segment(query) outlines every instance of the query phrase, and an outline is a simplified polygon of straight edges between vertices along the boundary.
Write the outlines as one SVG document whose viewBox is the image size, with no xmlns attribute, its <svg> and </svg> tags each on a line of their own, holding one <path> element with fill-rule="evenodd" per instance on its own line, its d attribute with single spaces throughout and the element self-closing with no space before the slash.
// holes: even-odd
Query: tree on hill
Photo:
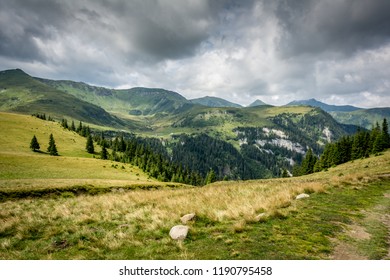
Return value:
<svg viewBox="0 0 390 280">
<path fill-rule="evenodd" d="M 47 151 L 48 151 L 50 155 L 57 156 L 58 156 L 58 152 L 57 149 L 53 135 L 54 134 L 50 134 L 49 143 L 49 145 Z"/>
<path fill-rule="evenodd" d="M 390 135 L 389 135 L 387 119 L 386 118 L 383 120 L 382 127 L 382 137 L 383 141 L 384 149 L 389 148 L 390 148 Z"/>
<path fill-rule="evenodd" d="M 34 135 L 30 143 L 30 149 L 34 151 L 35 152 L 40 149 L 40 146 L 37 139 L 35 135 Z"/>
<path fill-rule="evenodd" d="M 93 154 L 94 152 L 94 147 L 93 140 L 91 134 L 89 134 L 87 138 L 86 147 L 87 152 Z"/>
<path fill-rule="evenodd" d="M 108 152 L 104 144 L 102 147 L 102 150 L 100 154 L 101 155 L 101 159 L 105 159 L 104 160 L 108 159 Z"/>
<path fill-rule="evenodd" d="M 310 174 L 314 172 L 314 167 L 317 161 L 317 158 L 313 153 L 311 149 L 309 149 L 302 163 L 301 168 L 301 174 L 304 175 Z"/>
<path fill-rule="evenodd" d="M 210 170 L 207 175 L 205 181 L 205 183 L 206 185 L 212 183 L 216 181 L 216 175 L 213 169 L 210 169 Z"/>
</svg>

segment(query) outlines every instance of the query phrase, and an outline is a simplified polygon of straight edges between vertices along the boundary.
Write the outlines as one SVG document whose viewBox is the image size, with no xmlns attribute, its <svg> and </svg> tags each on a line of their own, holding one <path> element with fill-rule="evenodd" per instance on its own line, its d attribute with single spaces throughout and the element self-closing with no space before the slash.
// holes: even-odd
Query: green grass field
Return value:
<svg viewBox="0 0 390 280">
<path fill-rule="evenodd" d="M 4 140 L 0 144 L 0 190 L 27 189 L 54 187 L 68 187 L 74 185 L 90 185 L 98 187 L 108 187 L 138 185 L 163 185 L 142 172 L 139 168 L 131 165 L 97 159 L 98 155 L 92 155 L 85 152 L 86 139 L 76 133 L 63 129 L 58 123 L 46 121 L 30 116 L 6 113 L 0 113 L 0 138 Z M 60 156 L 50 156 L 46 151 L 51 133 L 53 133 L 58 151 Z M 32 136 L 36 135 L 41 148 L 39 153 L 30 150 L 29 146 Z M 100 151 L 99 147 L 95 144 L 95 150 Z"/>
<path fill-rule="evenodd" d="M 390 150 L 381 155 L 344 164 L 323 172 L 301 177 L 263 180 L 219 182 L 197 188 L 156 182 L 132 166 L 96 159 L 85 152 L 85 139 L 61 128 L 58 124 L 44 121 L 28 116 L 0 113 L 1 137 L 4 141 L 0 145 L 0 259 L 238 259 L 390 259 L 389 241 L 390 233 Z M 171 240 L 168 234 L 171 227 L 180 223 L 181 215 L 196 212 L 196 219 L 189 223 L 190 229 L 188 237 L 181 242 Z M 49 133 L 53 133 L 61 156 L 53 157 L 43 153 L 38 154 L 29 150 L 29 143 L 34 133 L 45 151 Z M 307 193 L 311 197 L 301 200 L 295 200 L 296 194 Z"/>
</svg>

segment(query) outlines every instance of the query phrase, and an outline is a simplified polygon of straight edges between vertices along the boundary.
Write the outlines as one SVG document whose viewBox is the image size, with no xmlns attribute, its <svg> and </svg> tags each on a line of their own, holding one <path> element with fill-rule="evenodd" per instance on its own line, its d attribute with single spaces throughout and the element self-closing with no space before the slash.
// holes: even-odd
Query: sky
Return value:
<svg viewBox="0 0 390 280">
<path fill-rule="evenodd" d="M 189 99 L 207 96 L 220 97 L 246 106 L 257 99 L 273 105 L 283 105 L 291 101 L 313 98 L 331 104 L 339 105 L 348 104 L 365 108 L 374 107 L 390 107 L 390 0 L 302 0 L 298 1 L 280 0 L 247 1 L 231 0 L 105 0 L 11 0 L 0 0 L 0 70 L 20 68 L 31 75 L 44 78 L 80 81 L 93 85 L 115 88 L 148 87 L 162 88 L 175 91 Z"/>
</svg>

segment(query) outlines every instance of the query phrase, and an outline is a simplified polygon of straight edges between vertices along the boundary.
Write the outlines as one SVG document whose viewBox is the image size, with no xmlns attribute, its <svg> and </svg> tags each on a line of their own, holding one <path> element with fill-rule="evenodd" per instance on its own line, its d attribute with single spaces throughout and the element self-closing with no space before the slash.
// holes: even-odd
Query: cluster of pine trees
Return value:
<svg viewBox="0 0 390 280">
<path fill-rule="evenodd" d="M 54 121 L 54 119 L 49 115 L 47 118 L 45 113 L 42 114 L 36 113 L 31 115 L 33 116 L 43 120 Z"/>
<path fill-rule="evenodd" d="M 48 147 L 47 150 L 48 153 L 53 156 L 57 156 L 59 155 L 58 152 L 55 142 L 53 134 L 50 134 Z M 35 135 L 34 135 L 30 143 L 30 149 L 35 152 L 41 151 L 40 150 L 40 145 Z"/>
<path fill-rule="evenodd" d="M 80 135 L 87 138 L 86 145 L 86 150 L 88 153 L 95 154 L 94 142 L 101 146 L 100 158 L 106 160 L 111 160 L 126 163 L 130 163 L 139 167 L 146 173 L 155 178 L 161 181 L 168 182 L 176 182 L 194 185 L 202 185 L 216 179 L 213 174 L 205 179 L 198 173 L 190 170 L 182 165 L 173 162 L 158 139 L 149 139 L 137 137 L 133 134 L 123 133 L 116 133 L 111 131 L 105 132 L 99 132 L 91 131 L 90 127 L 85 125 L 80 121 L 77 128 L 73 120 L 70 125 L 66 119 L 62 119 L 61 126 L 66 129 L 74 131 Z M 113 151 L 110 154 L 109 150 Z"/>
<path fill-rule="evenodd" d="M 303 160 L 301 165 L 294 169 L 294 176 L 304 175 L 325 170 L 329 168 L 349 161 L 367 157 L 371 154 L 376 154 L 381 152 L 390 147 L 390 139 L 387 120 L 384 119 L 381 126 L 377 122 L 371 131 L 362 130 L 358 130 L 357 133 L 352 136 L 345 136 L 341 138 L 336 142 L 327 144 L 323 152 L 319 158 L 313 154 L 312 150 L 309 150 Z"/>
<path fill-rule="evenodd" d="M 165 149 L 160 147 L 162 143 L 157 139 L 148 139 L 129 135 L 125 139 L 124 134 L 118 135 L 114 138 L 108 139 L 105 137 L 103 132 L 95 134 L 93 138 L 102 148 L 101 158 L 126 163 L 130 163 L 139 167 L 146 173 L 155 178 L 161 181 L 168 182 L 176 182 L 194 185 L 202 185 L 205 183 L 205 179 L 195 171 L 190 171 L 189 169 L 182 165 L 174 163 L 167 154 Z M 112 153 L 110 155 L 107 149 L 111 149 Z"/>
</svg>

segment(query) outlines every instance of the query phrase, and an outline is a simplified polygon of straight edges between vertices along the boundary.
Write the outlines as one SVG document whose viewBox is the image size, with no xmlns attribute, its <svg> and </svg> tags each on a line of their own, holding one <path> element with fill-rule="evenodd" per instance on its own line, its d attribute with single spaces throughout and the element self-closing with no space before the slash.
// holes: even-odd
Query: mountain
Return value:
<svg viewBox="0 0 390 280">
<path fill-rule="evenodd" d="M 44 113 L 58 119 L 65 117 L 94 124 L 120 128 L 131 127 L 131 122 L 126 123 L 118 118 L 111 115 L 102 108 L 87 102 L 81 100 L 69 94 L 51 87 L 35 79 L 19 69 L 14 70 L 0 71 L 0 111 L 13 112 L 27 114 Z"/>
<path fill-rule="evenodd" d="M 295 105 L 303 105 L 315 107 L 318 107 L 322 109 L 327 112 L 350 112 L 362 109 L 360 108 L 348 105 L 341 106 L 335 105 L 331 105 L 318 101 L 315 99 L 307 99 L 309 100 L 305 100 L 293 101 L 287 104 L 288 105 L 290 106 Z"/>
<path fill-rule="evenodd" d="M 260 106 L 269 105 L 267 104 L 262 101 L 258 99 L 256 100 L 247 106 L 247 107 L 251 107 Z"/>
<path fill-rule="evenodd" d="M 249 107 L 221 107 L 221 105 L 234 104 L 225 100 L 216 107 L 200 105 L 186 99 L 178 93 L 162 89 L 136 88 L 117 90 L 87 85 L 85 83 L 69 81 L 56 81 L 31 77 L 20 70 L 1 72 L 0 83 L 0 91 L 1 111 L 12 111 L 26 114 L 43 113 L 59 118 L 66 117 L 102 125 L 113 131 L 106 133 L 107 140 L 121 136 L 110 132 L 121 129 L 141 134 L 154 139 L 150 147 L 186 170 L 199 173 L 204 179 L 212 169 L 218 179 L 252 179 L 279 176 L 283 168 L 291 171 L 294 164 L 301 161 L 304 155 L 310 148 L 317 154 L 321 153 L 326 143 L 337 139 L 356 130 L 355 126 L 342 125 L 334 120 L 331 115 L 319 108 L 298 105 L 277 107 L 268 105 Z M 216 98 L 206 97 L 205 100 L 215 100 Z M 111 149 L 116 150 L 115 144 Z M 180 182 L 181 178 L 174 178 Z"/>
<path fill-rule="evenodd" d="M 193 103 L 203 105 L 209 107 L 225 107 L 240 108 L 244 107 L 239 104 L 233 103 L 224 99 L 216 97 L 207 96 L 201 98 L 193 99 L 189 100 Z"/>
<path fill-rule="evenodd" d="M 187 107 L 192 105 L 186 98 L 175 92 L 162 89 L 137 87 L 129 89 L 118 90 L 92 86 L 81 82 L 77 82 L 60 80 L 59 81 L 36 78 L 36 79 L 49 86 L 65 92 L 83 100 L 101 107 L 111 113 L 119 113 L 122 117 L 131 116 L 148 116 L 161 113 L 164 114 L 170 114 L 184 109 Z"/>
<path fill-rule="evenodd" d="M 390 108 L 388 107 L 386 108 L 380 108 L 364 109 L 358 110 L 351 112 L 330 112 L 331 115 L 340 123 L 356 125 L 363 127 L 367 129 L 371 129 L 376 122 L 381 123 L 385 117 L 388 120 L 390 120 Z"/>
</svg>

